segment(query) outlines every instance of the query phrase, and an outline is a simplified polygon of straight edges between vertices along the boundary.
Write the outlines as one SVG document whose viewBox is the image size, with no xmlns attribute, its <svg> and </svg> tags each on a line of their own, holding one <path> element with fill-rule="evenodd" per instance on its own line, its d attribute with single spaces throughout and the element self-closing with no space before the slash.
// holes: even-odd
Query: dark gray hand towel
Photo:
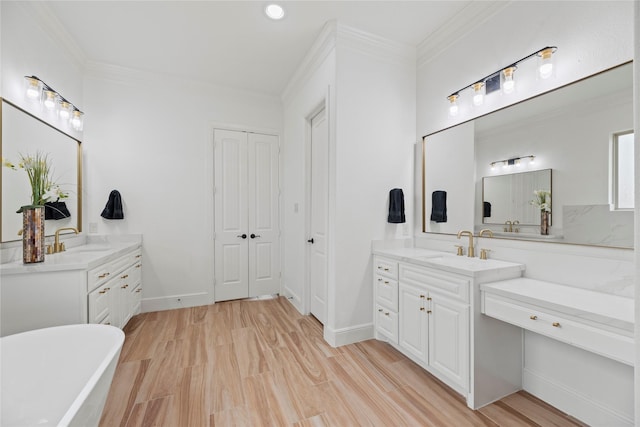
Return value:
<svg viewBox="0 0 640 427">
<path fill-rule="evenodd" d="M 491 217 L 491 204 L 492 203 L 484 201 L 486 202 L 483 202 L 483 217 L 486 218 Z"/>
<path fill-rule="evenodd" d="M 103 211 L 102 210 L 101 216 L 106 219 L 123 219 L 124 217 L 121 195 L 116 189 L 110 192 L 109 198 Z"/>
<path fill-rule="evenodd" d="M 395 189 L 390 190 L 389 197 L 389 206 L 388 223 L 405 223 L 404 199 L 403 190 L 398 188 L 393 188 Z"/>
<path fill-rule="evenodd" d="M 430 220 L 438 223 L 443 222 L 447 222 L 446 191 L 438 190 L 432 193 L 432 210 Z"/>
</svg>

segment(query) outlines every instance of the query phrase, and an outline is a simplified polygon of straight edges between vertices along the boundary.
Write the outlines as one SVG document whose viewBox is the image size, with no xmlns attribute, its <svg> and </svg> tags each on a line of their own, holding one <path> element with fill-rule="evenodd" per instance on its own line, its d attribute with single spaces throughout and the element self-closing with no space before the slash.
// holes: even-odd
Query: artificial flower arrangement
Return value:
<svg viewBox="0 0 640 427">
<path fill-rule="evenodd" d="M 537 207 L 540 210 L 546 212 L 551 212 L 551 192 L 546 190 L 535 190 L 534 192 L 535 198 L 529 202 L 530 204 Z"/>
<path fill-rule="evenodd" d="M 32 155 L 26 155 L 20 154 L 20 161 L 17 167 L 7 159 L 2 158 L 3 166 L 14 170 L 23 169 L 27 173 L 31 188 L 31 205 L 22 206 L 16 213 L 20 213 L 26 208 L 42 206 L 47 202 L 53 202 L 62 199 L 67 198 L 68 194 L 62 191 L 59 185 L 55 183 L 51 173 L 53 173 L 48 155 L 39 151 Z"/>
</svg>

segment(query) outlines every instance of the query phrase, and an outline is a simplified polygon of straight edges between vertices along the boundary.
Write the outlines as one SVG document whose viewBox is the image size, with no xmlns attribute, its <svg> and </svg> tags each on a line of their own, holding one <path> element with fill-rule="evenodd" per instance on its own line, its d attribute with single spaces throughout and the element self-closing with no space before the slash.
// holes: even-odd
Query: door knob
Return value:
<svg viewBox="0 0 640 427">
<path fill-rule="evenodd" d="M 251 239 L 262 237 L 259 235 L 258 235 L 252 233 L 252 234 L 250 235 Z"/>
<path fill-rule="evenodd" d="M 307 242 L 313 244 L 314 242 L 314 238 L 310 238 L 312 239 L 307 240 Z"/>
<path fill-rule="evenodd" d="M 237 237 L 239 237 L 243 239 L 246 239 L 247 238 L 247 234 L 243 234 L 241 235 L 237 235 Z"/>
</svg>

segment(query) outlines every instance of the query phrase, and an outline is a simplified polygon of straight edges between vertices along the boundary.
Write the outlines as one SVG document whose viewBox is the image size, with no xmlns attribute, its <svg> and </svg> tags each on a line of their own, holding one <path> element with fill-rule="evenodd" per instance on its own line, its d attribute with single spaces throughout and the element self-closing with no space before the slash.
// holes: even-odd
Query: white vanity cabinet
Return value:
<svg viewBox="0 0 640 427">
<path fill-rule="evenodd" d="M 115 242 L 69 248 L 66 252 L 46 256 L 43 263 L 25 265 L 20 261 L 0 265 L 1 280 L 0 287 L 0 336 L 48 327 L 71 324 L 94 323 L 108 324 L 123 328 L 132 316 L 139 313 L 142 290 L 142 254 L 140 242 Z"/>
<path fill-rule="evenodd" d="M 399 343 L 398 342 L 398 264 L 396 261 L 380 257 L 374 257 L 374 280 L 375 296 L 374 311 L 376 330 L 376 334 L 380 339 L 384 339 L 395 344 Z"/>
<path fill-rule="evenodd" d="M 88 293 L 88 322 L 107 324 L 123 328 L 132 316 L 140 312 L 142 255 L 139 249 L 115 261 L 102 265 L 91 270 L 87 273 Z"/>
<path fill-rule="evenodd" d="M 464 395 L 468 389 L 469 345 L 469 279 L 428 268 L 399 263 L 399 347 L 415 361 L 430 370 L 446 383 Z"/>
</svg>

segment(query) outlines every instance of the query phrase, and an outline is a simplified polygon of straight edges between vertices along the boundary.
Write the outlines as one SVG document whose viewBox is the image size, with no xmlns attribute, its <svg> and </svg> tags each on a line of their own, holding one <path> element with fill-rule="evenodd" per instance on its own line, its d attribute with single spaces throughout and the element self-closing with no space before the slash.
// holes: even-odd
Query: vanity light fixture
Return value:
<svg viewBox="0 0 640 427">
<path fill-rule="evenodd" d="M 275 20 L 279 20 L 283 18 L 285 14 L 284 9 L 283 7 L 277 4 L 270 4 L 266 6 L 265 10 L 265 14 L 271 19 Z"/>
<path fill-rule="evenodd" d="M 479 106 L 483 104 L 484 100 L 484 95 L 500 89 L 500 83 L 498 78 L 495 82 L 494 77 L 502 76 L 502 90 L 504 94 L 509 94 L 515 91 L 515 85 L 514 74 L 517 69 L 517 65 L 531 58 L 538 57 L 538 77 L 545 79 L 553 75 L 554 70 L 553 59 L 553 54 L 557 51 L 557 47 L 553 46 L 547 46 L 522 58 L 503 68 L 490 74 L 485 77 L 454 92 L 448 96 L 450 116 L 456 115 L 452 111 L 452 106 L 455 101 L 457 114 L 458 103 L 461 92 L 467 89 L 473 89 L 473 96 L 472 101 L 475 106 Z M 488 82 L 492 83 L 491 88 L 487 87 Z"/>
<path fill-rule="evenodd" d="M 514 166 L 518 167 L 522 164 L 521 160 L 529 159 L 529 164 L 534 163 L 535 157 L 534 155 L 527 155 L 529 156 L 516 157 L 502 160 L 494 161 L 490 163 L 491 170 L 495 170 L 496 166 L 501 164 L 505 169 Z"/>
<path fill-rule="evenodd" d="M 459 108 L 457 102 L 459 96 L 457 93 L 449 96 L 448 99 L 450 102 L 449 110 L 449 114 L 452 116 L 456 116 L 458 114 Z"/>
<path fill-rule="evenodd" d="M 83 130 L 83 119 L 84 113 L 43 81 L 35 76 L 25 76 L 25 94 L 28 99 L 35 101 L 40 101 L 47 111 L 55 111 L 64 124 L 71 125 L 74 130 L 79 131 Z"/>
</svg>

